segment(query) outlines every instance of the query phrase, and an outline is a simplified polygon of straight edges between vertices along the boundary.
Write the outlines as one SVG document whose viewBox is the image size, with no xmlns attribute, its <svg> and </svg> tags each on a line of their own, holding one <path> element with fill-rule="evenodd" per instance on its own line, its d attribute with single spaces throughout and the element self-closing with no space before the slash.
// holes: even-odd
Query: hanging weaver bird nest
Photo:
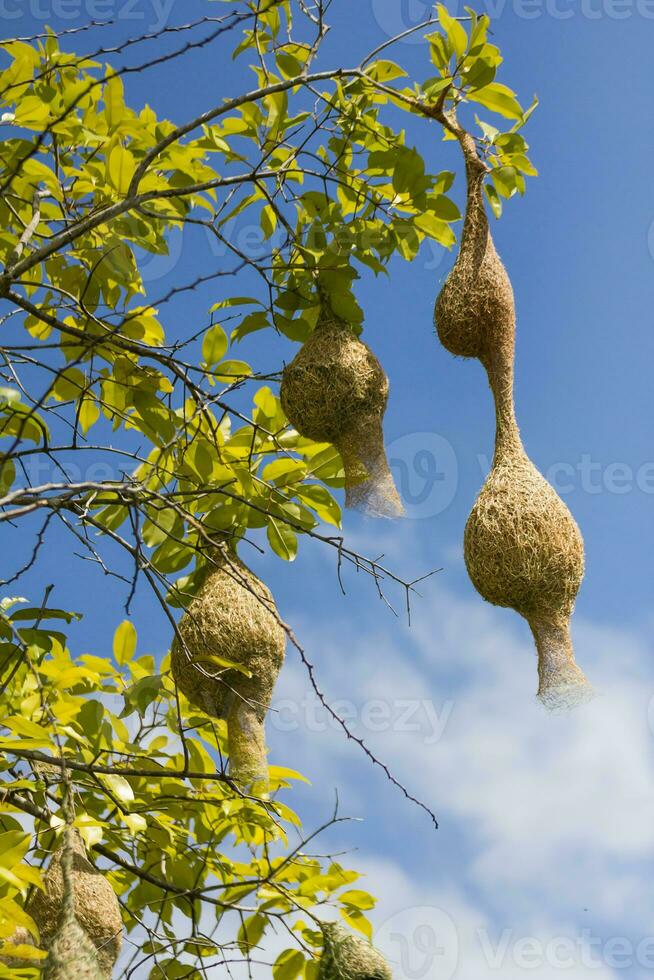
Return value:
<svg viewBox="0 0 654 980">
<path fill-rule="evenodd" d="M 468 572 L 477 591 L 492 604 L 513 608 L 527 619 L 534 635 L 539 661 L 539 699 L 550 708 L 566 707 L 586 698 L 591 690 L 583 673 L 575 663 L 569 621 L 584 572 L 584 553 L 582 536 L 567 507 L 529 460 L 521 442 L 515 415 L 513 385 L 515 350 L 515 308 L 511 283 L 494 247 L 483 200 L 483 182 L 487 167 L 479 159 L 473 138 L 458 126 L 454 117 L 446 119 L 461 144 L 466 164 L 467 188 L 466 213 L 459 256 L 436 301 L 435 318 L 439 337 L 446 348 L 456 355 L 478 358 L 486 368 L 496 408 L 496 434 L 493 467 L 468 519 L 464 540 L 464 553 Z"/>
<path fill-rule="evenodd" d="M 258 779 L 261 790 L 265 788 L 267 766 L 264 724 L 276 681 L 284 659 L 286 637 L 272 595 L 266 586 L 231 552 L 217 550 L 203 585 L 180 621 L 171 650 L 171 666 L 175 682 L 190 702 L 213 717 L 227 719 L 230 774 L 244 785 Z"/>
<path fill-rule="evenodd" d="M 483 200 L 483 189 L 486 167 L 478 158 L 472 137 L 465 133 L 462 137 L 467 175 L 467 200 L 464 224 L 458 256 L 437 299 L 435 307 L 435 320 L 439 338 L 446 349 L 456 356 L 480 358 L 483 362 L 489 355 L 496 355 L 501 347 L 508 346 L 512 352 L 515 317 L 514 297 L 510 280 L 494 245 Z"/>
<path fill-rule="evenodd" d="M 381 954 L 366 940 L 349 932 L 339 924 L 331 923 L 322 923 L 323 950 L 318 973 L 318 980 L 392 980 L 392 974 L 389 966 Z"/>
<path fill-rule="evenodd" d="M 539 657 L 539 698 L 550 707 L 559 707 L 579 699 L 587 690 L 586 679 L 574 660 L 569 630 L 569 621 L 584 572 L 584 549 L 581 534 L 568 508 L 524 454 L 504 457 L 495 464 L 473 507 L 465 529 L 464 550 L 467 569 L 474 586 L 487 601 L 496 605 L 513 608 L 529 621 L 535 639 Z"/>
<path fill-rule="evenodd" d="M 280 392 L 281 402 L 288 419 L 301 435 L 318 442 L 329 442 L 336 446 L 343 460 L 347 507 L 359 509 L 375 516 L 398 517 L 404 512 L 386 459 L 382 424 L 389 393 L 388 379 L 373 352 L 356 337 L 346 322 L 336 316 L 324 301 L 315 329 L 291 363 L 285 367 Z"/>
<path fill-rule="evenodd" d="M 49 950 L 49 961 L 63 963 L 63 953 L 74 948 L 82 933 L 86 938 L 84 949 L 92 947 L 96 956 L 95 973 L 60 972 L 65 968 L 59 965 L 51 976 L 58 979 L 92 976 L 111 977 L 112 969 L 118 957 L 122 941 L 122 920 L 118 901 L 107 879 L 88 861 L 83 843 L 78 834 L 73 834 L 72 839 L 71 883 L 72 891 L 72 914 L 62 916 L 65 889 L 63 869 L 64 849 L 55 852 L 44 878 L 45 891 L 35 891 L 27 910 L 38 926 L 42 947 Z"/>
</svg>

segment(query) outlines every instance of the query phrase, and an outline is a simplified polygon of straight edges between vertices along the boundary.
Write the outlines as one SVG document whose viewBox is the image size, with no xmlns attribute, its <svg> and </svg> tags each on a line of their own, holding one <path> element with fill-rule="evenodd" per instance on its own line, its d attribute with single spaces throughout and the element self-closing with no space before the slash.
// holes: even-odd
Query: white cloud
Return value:
<svg viewBox="0 0 654 980">
<path fill-rule="evenodd" d="M 378 924 L 390 908 L 433 906 L 456 912 L 462 937 L 458 978 L 500 975 L 505 980 L 524 975 L 515 939 L 534 937 L 543 945 L 543 959 L 529 974 L 542 980 L 562 973 L 548 944 L 555 937 L 572 937 L 577 945 L 577 959 L 567 974 L 578 977 L 646 976 L 623 959 L 615 964 L 602 944 L 616 936 L 634 945 L 651 934 L 651 898 L 643 870 L 654 849 L 654 733 L 648 723 L 650 653 L 644 635 L 574 619 L 577 656 L 598 690 L 597 699 L 567 715 L 550 715 L 535 701 L 536 663 L 529 629 L 516 615 L 452 593 L 437 576 L 415 605 L 413 629 L 377 612 L 372 603 L 355 601 L 355 615 L 345 601 L 341 621 L 331 606 L 324 616 L 289 614 L 314 661 L 330 701 L 347 698 L 351 726 L 415 793 L 439 811 L 448 855 L 399 792 L 393 795 L 383 784 L 384 778 L 319 714 L 313 714 L 307 679 L 291 653 L 276 695 L 299 707 L 295 736 L 270 725 L 275 756 L 318 779 L 311 793 L 327 802 L 335 785 L 340 788 L 346 810 L 367 815 L 372 853 L 383 838 L 387 863 L 368 861 L 369 889 L 382 899 Z M 477 928 L 488 928 L 496 944 L 508 928 L 511 940 L 500 971 L 489 968 L 474 933 Z M 387 703 L 387 724 L 374 726 L 364 713 L 372 701 Z M 416 706 L 413 727 L 399 724 L 397 705 L 413 698 Z M 586 927 L 597 939 L 601 953 L 587 953 L 584 966 L 581 938 Z M 393 537 L 370 548 L 362 538 L 356 543 L 363 552 L 386 550 L 393 562 Z M 393 846 L 387 827 L 405 825 L 420 836 L 410 841 L 401 833 Z M 435 742 L 433 718 L 445 729 Z M 440 864 L 437 889 L 428 878 Z M 430 718 L 423 707 L 425 698 L 433 701 Z M 419 544 L 412 557 L 420 564 Z M 457 848 L 455 869 L 449 859 Z"/>
<path fill-rule="evenodd" d="M 378 924 L 374 941 L 392 965 L 394 980 L 481 980 L 500 977 L 504 980 L 524 980 L 525 974 L 540 980 L 555 980 L 564 971 L 576 978 L 594 977 L 598 980 L 614 980 L 615 974 L 602 960 L 605 951 L 595 952 L 572 931 L 554 926 L 548 916 L 537 924 L 526 922 L 499 928 L 477 907 L 456 890 L 434 884 L 428 887 L 410 880 L 397 864 L 386 860 L 371 859 L 360 863 L 375 884 L 381 896 L 376 917 Z"/>
</svg>

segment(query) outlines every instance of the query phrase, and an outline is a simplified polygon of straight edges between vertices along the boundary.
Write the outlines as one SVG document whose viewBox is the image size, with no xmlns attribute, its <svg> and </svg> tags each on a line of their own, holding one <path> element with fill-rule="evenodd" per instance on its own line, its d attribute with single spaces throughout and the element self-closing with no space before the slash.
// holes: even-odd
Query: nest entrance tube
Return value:
<svg viewBox="0 0 654 980">
<path fill-rule="evenodd" d="M 43 980 L 111 980 L 111 971 L 105 972 L 100 967 L 96 948 L 86 932 L 73 915 L 65 915 L 55 937 L 50 946 L 43 973 Z"/>
<path fill-rule="evenodd" d="M 178 631 L 171 648 L 171 669 L 176 684 L 190 702 L 210 716 L 227 720 L 230 775 L 242 786 L 263 794 L 268 790 L 265 718 L 284 657 L 286 636 L 277 613 L 272 594 L 250 569 L 226 548 L 213 552 L 205 581 L 178 624 Z"/>
<path fill-rule="evenodd" d="M 343 461 L 345 478 L 345 504 L 347 508 L 358 510 L 376 517 L 394 517 L 403 516 L 404 510 L 390 470 L 385 452 L 381 417 L 375 415 L 352 428 L 347 434 L 335 442 Z"/>
<path fill-rule="evenodd" d="M 378 360 L 369 348 L 357 338 L 347 323 L 335 315 L 324 302 L 314 331 L 290 364 L 285 367 L 280 392 L 281 402 L 288 419 L 301 435 L 318 442 L 329 442 L 336 446 L 343 460 L 347 506 L 380 517 L 402 516 L 403 509 L 386 457 L 383 435 L 383 419 L 388 399 L 389 387 L 388 380 Z"/>
<path fill-rule="evenodd" d="M 228 717 L 228 750 L 230 762 L 230 773 L 240 785 L 251 788 L 256 792 L 267 792 L 268 786 L 264 766 L 267 770 L 267 753 L 265 739 L 265 710 L 236 698 Z"/>
<path fill-rule="evenodd" d="M 575 662 L 568 624 L 584 572 L 584 552 L 582 535 L 566 505 L 529 460 L 522 443 L 516 419 L 513 393 L 516 319 L 512 285 L 493 244 L 483 199 L 483 182 L 487 167 L 479 158 L 473 137 L 460 127 L 452 113 L 445 121 L 460 143 L 466 164 L 467 184 L 466 214 L 459 255 L 434 305 L 437 331 L 443 345 L 455 355 L 477 358 L 485 367 L 494 400 L 496 420 L 495 450 L 492 469 L 471 511 L 464 534 L 464 555 L 468 572 L 476 589 L 488 602 L 516 610 L 530 623 L 539 658 L 539 698 L 549 709 L 570 706 L 588 698 L 593 691 Z"/>
<path fill-rule="evenodd" d="M 554 711 L 564 710 L 588 701 L 593 697 L 593 689 L 575 661 L 569 621 L 562 618 L 559 622 L 555 621 L 529 620 L 529 624 L 533 634 L 538 654 L 538 667 L 539 681 L 538 698 L 545 706 Z"/>
</svg>

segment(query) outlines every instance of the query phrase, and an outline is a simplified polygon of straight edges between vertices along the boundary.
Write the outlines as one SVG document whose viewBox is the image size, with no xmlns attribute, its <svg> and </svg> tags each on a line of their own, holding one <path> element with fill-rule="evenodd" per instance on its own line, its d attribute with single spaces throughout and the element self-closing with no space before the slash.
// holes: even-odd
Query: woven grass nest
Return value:
<svg viewBox="0 0 654 980">
<path fill-rule="evenodd" d="M 483 200 L 483 183 L 486 167 L 479 159 L 473 138 L 453 123 L 466 161 L 467 189 L 466 215 L 459 254 L 436 302 L 435 319 L 439 337 L 446 348 L 456 355 L 478 358 L 486 368 L 497 411 L 494 465 L 467 521 L 464 538 L 464 553 L 468 572 L 477 591 L 492 604 L 513 608 L 528 620 L 534 636 L 539 662 L 539 698 L 548 708 L 564 708 L 587 698 L 592 690 L 574 659 L 569 622 L 584 572 L 583 538 L 566 505 L 529 460 L 523 447 L 515 416 L 513 385 L 515 349 L 515 308 L 511 283 L 494 247 Z"/>
<path fill-rule="evenodd" d="M 398 517 L 404 512 L 385 455 L 382 424 L 389 393 L 389 382 L 378 360 L 369 348 L 357 338 L 346 322 L 336 316 L 324 302 L 314 331 L 290 364 L 285 367 L 280 392 L 281 402 L 288 419 L 301 435 L 318 442 L 328 442 L 335 445 L 342 457 L 345 476 L 346 506 L 380 517 Z"/>
<path fill-rule="evenodd" d="M 464 552 L 467 569 L 475 588 L 489 603 L 514 609 L 528 621 L 533 633 L 539 657 L 539 699 L 549 707 L 559 708 L 583 698 L 588 692 L 586 679 L 574 660 L 569 628 L 569 621 L 584 572 L 584 548 L 581 533 L 567 507 L 524 454 L 507 456 L 496 462 L 474 505 L 465 529 Z"/>
<path fill-rule="evenodd" d="M 62 922 L 49 948 L 48 955 L 42 975 L 44 980 L 109 980 L 112 974 L 101 967 L 98 952 L 93 942 L 73 914 L 69 915 Z"/>
<path fill-rule="evenodd" d="M 211 716 L 227 719 L 230 774 L 243 785 L 256 782 L 261 790 L 265 790 L 267 771 L 265 736 L 265 717 L 284 658 L 286 636 L 279 619 L 271 592 L 236 556 L 225 551 L 216 551 L 203 585 L 178 624 L 179 639 L 175 637 L 171 650 L 171 668 L 174 679 L 189 701 Z M 224 663 L 239 665 L 248 675 Z"/>
<path fill-rule="evenodd" d="M 62 916 L 64 901 L 63 848 L 54 853 L 44 879 L 45 891 L 35 890 L 27 910 L 39 928 L 41 946 L 50 951 L 44 976 L 49 980 L 75 980 L 88 977 L 110 978 L 122 944 L 122 920 L 118 901 L 107 879 L 88 861 L 83 843 L 79 835 L 74 834 L 72 840 L 72 913 Z M 67 957 L 73 954 L 77 957 L 72 964 Z"/>
<path fill-rule="evenodd" d="M 509 277 L 497 252 L 490 231 L 483 198 L 483 186 L 486 169 L 479 161 L 474 145 L 465 141 L 464 149 L 467 177 L 467 199 L 464 225 L 458 257 L 438 296 L 435 307 L 435 321 L 438 335 L 444 347 L 454 355 L 477 358 L 484 361 L 506 347 L 512 355 L 515 320 L 515 307 L 513 291 Z"/>
<path fill-rule="evenodd" d="M 333 923 L 323 923 L 323 952 L 320 962 L 317 980 L 392 980 L 392 973 L 388 964 L 382 955 L 365 939 L 351 933 L 339 924 Z"/>
</svg>

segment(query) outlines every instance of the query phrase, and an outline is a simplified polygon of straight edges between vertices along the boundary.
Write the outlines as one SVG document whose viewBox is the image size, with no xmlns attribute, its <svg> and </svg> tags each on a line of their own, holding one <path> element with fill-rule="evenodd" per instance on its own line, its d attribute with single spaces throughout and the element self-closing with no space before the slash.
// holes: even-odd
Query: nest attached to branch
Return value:
<svg viewBox="0 0 654 980">
<path fill-rule="evenodd" d="M 592 688 L 575 662 L 568 624 L 584 571 L 584 551 L 581 533 L 565 504 L 528 459 L 522 444 L 515 416 L 513 385 L 515 350 L 515 304 L 510 280 L 496 251 L 489 228 L 483 197 L 483 183 L 486 167 L 478 158 L 474 139 L 452 121 L 465 158 L 468 190 L 465 223 L 458 257 L 436 301 L 435 317 L 438 334 L 444 346 L 456 355 L 478 358 L 486 369 L 496 408 L 496 435 L 493 468 L 471 512 L 465 529 L 464 552 L 469 576 L 480 595 L 493 604 L 513 608 L 527 619 L 534 635 L 539 659 L 539 699 L 550 708 L 565 707 L 587 698 Z"/>
<path fill-rule="evenodd" d="M 388 401 L 389 383 L 379 361 L 368 347 L 358 339 L 347 324 L 323 305 L 315 330 L 290 364 L 285 367 L 280 392 L 281 403 L 290 422 L 303 437 L 319 442 L 329 442 L 335 445 L 342 457 L 345 476 L 346 506 L 364 511 L 374 516 L 397 517 L 404 511 L 387 462 L 383 436 L 383 418 Z"/>
<path fill-rule="evenodd" d="M 84 844 L 77 833 L 72 838 L 72 864 L 71 868 L 72 910 L 69 915 L 64 909 L 65 888 L 63 868 L 64 848 L 54 853 L 44 879 L 45 891 L 35 890 L 27 911 L 38 926 L 41 944 L 49 953 L 45 975 L 50 980 L 73 980 L 99 977 L 110 978 L 122 944 L 122 921 L 119 903 L 109 882 L 87 859 Z M 69 958 L 76 954 L 79 950 L 80 972 L 72 969 L 78 962 Z M 81 972 L 82 964 L 87 971 Z"/>
<path fill-rule="evenodd" d="M 351 933 L 338 923 L 323 923 L 323 952 L 320 962 L 317 980 L 392 980 L 392 972 L 384 957 L 364 938 Z"/>
<path fill-rule="evenodd" d="M 496 250 L 490 231 L 483 198 L 483 185 L 486 169 L 478 159 L 474 144 L 464 147 L 467 177 L 467 204 L 460 248 L 456 261 L 442 288 L 435 305 L 435 322 L 439 338 L 446 349 L 457 356 L 478 358 L 483 361 L 490 355 L 496 357 L 501 348 L 508 348 L 507 352 L 512 358 L 515 320 L 515 306 L 512 286 L 505 268 Z"/>
<path fill-rule="evenodd" d="M 235 555 L 217 549 L 203 585 L 178 624 L 179 638 L 175 637 L 171 650 L 171 668 L 176 684 L 190 702 L 211 716 L 227 720 L 231 775 L 241 783 L 266 782 L 267 766 L 264 724 L 276 681 L 284 659 L 286 635 L 279 619 L 271 592 Z"/>
</svg>

